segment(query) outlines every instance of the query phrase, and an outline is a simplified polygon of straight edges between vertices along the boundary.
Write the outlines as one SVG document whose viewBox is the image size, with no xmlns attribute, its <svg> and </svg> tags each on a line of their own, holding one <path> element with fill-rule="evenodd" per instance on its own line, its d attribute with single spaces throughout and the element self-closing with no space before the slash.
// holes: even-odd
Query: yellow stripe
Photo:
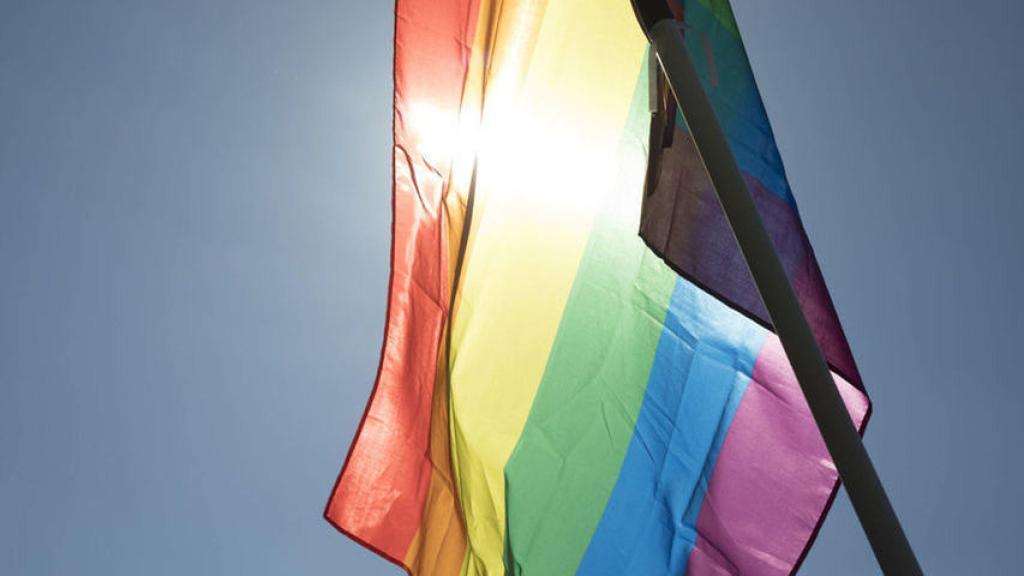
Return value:
<svg viewBox="0 0 1024 576">
<path fill-rule="evenodd" d="M 478 167 L 475 203 L 454 318 L 450 363 L 450 387 L 452 458 L 469 539 L 463 574 L 502 574 L 505 507 L 503 468 L 523 428 L 546 362 L 598 205 L 613 183 L 617 149 L 646 45 L 627 2 L 608 0 L 551 0 L 546 4 L 526 1 L 502 3 L 493 33 L 494 58 L 489 71 L 483 121 L 476 139 Z"/>
</svg>

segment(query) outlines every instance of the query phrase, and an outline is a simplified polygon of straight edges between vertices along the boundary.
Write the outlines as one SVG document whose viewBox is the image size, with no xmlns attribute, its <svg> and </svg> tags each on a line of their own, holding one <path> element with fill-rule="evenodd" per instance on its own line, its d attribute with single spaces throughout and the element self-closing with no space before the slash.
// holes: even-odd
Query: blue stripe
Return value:
<svg viewBox="0 0 1024 576">
<path fill-rule="evenodd" d="M 682 574 L 696 538 L 696 522 L 711 473 L 727 430 L 747 386 L 757 354 L 765 338 L 766 331 L 684 280 L 677 280 L 634 433 L 615 486 L 579 568 L 579 574 Z"/>
<path fill-rule="evenodd" d="M 688 51 L 729 143 L 738 165 L 743 172 L 755 178 L 769 190 L 795 209 L 795 203 L 785 173 L 783 164 L 742 42 L 733 32 L 725 28 L 719 19 L 698 1 L 688 1 L 685 5 L 686 26 L 684 36 Z M 712 84 L 712 59 L 718 85 Z M 686 127 L 681 115 L 677 115 L 677 123 L 682 127 Z"/>
</svg>

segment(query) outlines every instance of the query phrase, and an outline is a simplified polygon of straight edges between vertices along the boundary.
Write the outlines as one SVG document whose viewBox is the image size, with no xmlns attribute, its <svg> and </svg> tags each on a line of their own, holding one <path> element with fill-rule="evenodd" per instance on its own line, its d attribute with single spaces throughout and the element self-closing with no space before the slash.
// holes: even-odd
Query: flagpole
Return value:
<svg viewBox="0 0 1024 576">
<path fill-rule="evenodd" d="M 829 368 L 812 332 L 739 169 L 687 52 L 679 24 L 672 16 L 663 0 L 633 0 L 633 6 L 659 60 L 763 301 L 852 504 L 883 572 L 887 574 L 923 574 L 865 448 L 836 387 Z"/>
</svg>

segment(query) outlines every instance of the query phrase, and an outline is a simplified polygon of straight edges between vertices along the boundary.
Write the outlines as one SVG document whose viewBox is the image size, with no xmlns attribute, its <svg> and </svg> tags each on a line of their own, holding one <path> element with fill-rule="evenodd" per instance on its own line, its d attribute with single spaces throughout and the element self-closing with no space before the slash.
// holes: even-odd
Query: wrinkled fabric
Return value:
<svg viewBox="0 0 1024 576">
<path fill-rule="evenodd" d="M 446 427 L 436 425 L 447 417 L 446 387 L 437 385 L 439 356 L 444 350 L 443 336 L 450 309 L 450 278 L 449 234 L 457 233 L 446 214 L 446 198 L 450 185 L 455 153 L 435 143 L 456 138 L 464 83 L 468 74 L 476 17 L 475 0 L 400 0 L 396 5 L 394 77 L 395 81 L 391 272 L 384 340 L 376 382 L 365 413 L 325 511 L 325 518 L 340 530 L 398 565 L 422 567 L 421 573 L 447 573 L 461 565 L 464 546 L 459 547 L 463 524 L 456 511 L 455 491 L 451 481 Z"/>
<path fill-rule="evenodd" d="M 650 105 L 667 106 L 629 3 L 610 0 L 482 0 L 476 4 L 398 0 L 396 14 L 394 226 L 391 292 L 381 370 L 364 418 L 327 509 L 326 517 L 346 533 L 414 574 L 784 574 L 797 570 L 837 489 L 836 473 L 759 300 L 685 128 L 675 111 Z M 870 408 L 802 226 L 728 4 L 723 0 L 691 0 L 677 6 L 690 49 L 753 193 L 829 360 L 854 422 L 862 429 Z"/>
<path fill-rule="evenodd" d="M 818 344 L 832 367 L 855 385 L 862 388 L 862 382 L 798 213 L 769 123 L 732 14 L 727 2 L 684 2 L 685 20 L 683 31 L 686 46 L 733 153 Z M 656 118 L 668 113 L 676 119 L 659 145 L 650 151 L 659 164 L 657 174 L 649 175 L 640 230 L 644 240 L 678 272 L 768 328 L 770 320 L 680 112 L 661 97 Z M 667 93 L 664 82 L 659 87 Z"/>
</svg>

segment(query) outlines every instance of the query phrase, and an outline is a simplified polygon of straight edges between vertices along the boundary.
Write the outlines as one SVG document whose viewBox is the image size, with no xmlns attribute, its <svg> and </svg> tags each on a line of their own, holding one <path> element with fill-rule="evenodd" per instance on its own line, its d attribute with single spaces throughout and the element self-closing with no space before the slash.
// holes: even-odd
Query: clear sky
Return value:
<svg viewBox="0 0 1024 576">
<path fill-rule="evenodd" d="M 382 334 L 388 271 L 392 5 L 388 1 L 172 2 L 2 0 L 0 4 L 0 574 L 396 574 L 400 572 L 334 531 L 320 515 L 370 391 Z M 1021 481 L 1024 393 L 1019 371 L 1024 315 L 1014 303 L 1024 290 L 1023 198 L 1016 169 L 1024 166 L 1024 4 L 1012 0 L 819 2 L 734 0 L 735 9 L 802 215 L 876 408 L 866 442 L 926 571 L 935 574 L 1014 573 L 1024 564 L 1024 485 Z M 841 495 L 805 565 L 804 574 L 864 574 L 878 571 L 846 499 Z"/>
</svg>

